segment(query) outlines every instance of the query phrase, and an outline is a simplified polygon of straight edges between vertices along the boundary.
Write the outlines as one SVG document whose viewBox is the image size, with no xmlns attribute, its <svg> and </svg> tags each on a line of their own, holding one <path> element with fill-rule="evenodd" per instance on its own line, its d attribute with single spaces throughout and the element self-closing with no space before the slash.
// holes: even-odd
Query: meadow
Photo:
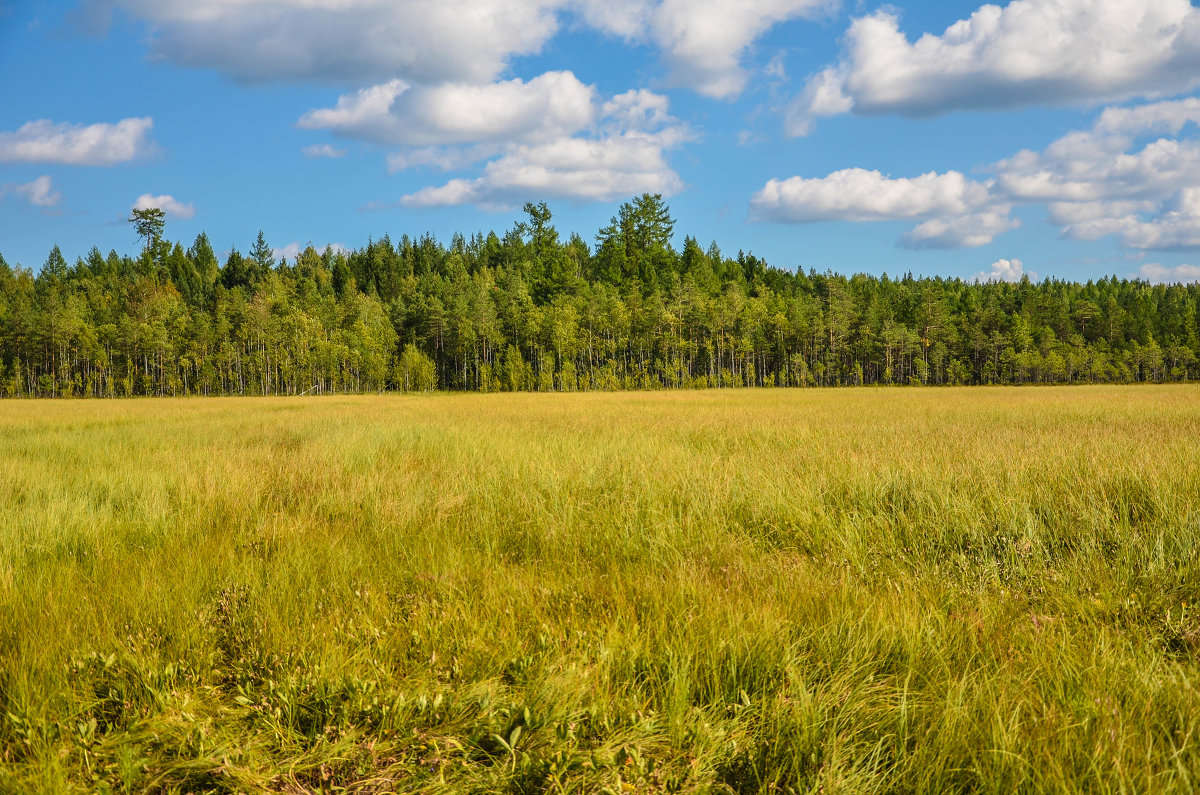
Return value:
<svg viewBox="0 0 1200 795">
<path fill-rule="evenodd" d="M 1195 792 L 1200 777 L 1200 386 L 796 390 L 2 402 L 0 406 L 0 793 L 813 792 L 830 793 Z"/>
</svg>

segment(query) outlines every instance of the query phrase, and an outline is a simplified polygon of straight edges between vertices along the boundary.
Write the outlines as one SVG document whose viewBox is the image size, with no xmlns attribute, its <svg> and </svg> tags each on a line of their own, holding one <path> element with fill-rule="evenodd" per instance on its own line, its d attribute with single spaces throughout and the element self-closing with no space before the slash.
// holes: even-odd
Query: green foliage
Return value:
<svg viewBox="0 0 1200 795">
<path fill-rule="evenodd" d="M 783 271 L 742 250 L 733 259 L 687 235 L 678 251 L 672 245 L 676 224 L 661 196 L 647 194 L 624 203 L 590 248 L 577 234 L 563 242 L 545 202 L 525 205 L 526 219 L 505 234 L 455 235 L 447 246 L 430 237 L 371 240 L 359 251 L 305 249 L 292 263 L 277 263 L 261 231 L 247 256 L 233 248 L 222 267 L 204 233 L 189 247 L 154 238 L 137 259 L 92 250 L 71 267 L 56 246 L 36 277 L 22 267 L 0 267 L 0 364 L 11 374 L 19 358 L 21 385 L 8 394 L 61 396 L 285 394 L 404 390 L 395 373 L 409 344 L 434 363 L 434 388 L 445 390 L 595 390 L 663 388 L 1161 382 L 1200 379 L 1200 285 L 1161 285 L 1111 278 L 1080 284 L 1057 281 L 977 284 L 955 280 Z M 359 297 L 375 302 L 365 315 Z"/>
<path fill-rule="evenodd" d="M 165 225 L 165 211 L 159 208 L 134 209 L 129 220 L 134 226 L 138 237 L 143 240 L 145 249 L 150 250 L 161 240 Z"/>
<path fill-rule="evenodd" d="M 405 347 L 398 360 L 394 380 L 397 388 L 405 392 L 428 392 L 436 389 L 436 374 L 435 363 L 410 342 Z"/>
</svg>

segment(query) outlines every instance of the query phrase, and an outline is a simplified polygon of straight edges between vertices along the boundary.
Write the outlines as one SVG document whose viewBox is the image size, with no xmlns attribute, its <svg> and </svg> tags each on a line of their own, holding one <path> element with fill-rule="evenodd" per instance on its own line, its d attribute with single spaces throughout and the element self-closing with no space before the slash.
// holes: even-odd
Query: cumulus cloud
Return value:
<svg viewBox="0 0 1200 795">
<path fill-rule="evenodd" d="M 1200 249 L 1200 188 L 1187 188 L 1178 192 L 1162 203 L 1162 208 L 1148 218 L 1132 214 L 1098 219 L 1089 223 L 1085 233 L 1072 226 L 1064 228 L 1064 236 L 1077 238 L 1092 239 L 1110 234 L 1120 235 L 1124 245 L 1130 248 L 1146 250 L 1191 250 Z"/>
<path fill-rule="evenodd" d="M 61 202 L 62 194 L 55 190 L 51 177 L 46 174 L 28 183 L 7 186 L 8 190 L 36 207 L 47 208 L 56 206 Z M 0 195 L 7 191 L 0 189 Z"/>
<path fill-rule="evenodd" d="M 1193 139 L 1155 138 L 1133 152 L 1139 139 L 1163 133 L 1178 135 L 1186 126 L 1200 124 L 1200 100 L 1190 99 L 1161 102 L 1130 108 L 1110 108 L 1105 110 L 1089 130 L 1071 132 L 1051 144 L 1041 153 L 1025 150 L 994 165 L 1000 189 L 1021 200 L 1092 203 L 1103 200 L 1160 197 L 1200 181 L 1200 141 Z"/>
<path fill-rule="evenodd" d="M 26 123 L 15 131 L 0 132 L 0 162 L 35 162 L 90 166 L 109 166 L 127 162 L 146 154 L 153 146 L 150 134 L 153 124 L 152 118 L 127 118 L 115 124 L 103 123 L 88 125 L 57 123 L 44 119 Z"/>
<path fill-rule="evenodd" d="M 511 57 L 536 53 L 558 28 L 557 12 L 565 0 L 305 0 L 298 2 L 260 0 L 86 0 L 91 7 L 116 7 L 148 23 L 151 33 L 149 44 L 152 57 L 188 67 L 216 68 L 242 81 L 318 81 L 356 84 L 397 78 L 424 84 L 459 81 L 488 82 L 504 71 Z"/>
<path fill-rule="evenodd" d="M 668 115 L 665 98 L 645 92 L 627 92 L 601 104 L 597 123 L 582 135 L 562 135 L 551 140 L 501 146 L 496 157 L 485 164 L 479 177 L 454 179 L 440 186 L 431 186 L 401 198 L 402 206 L 423 207 L 474 204 L 487 208 L 508 207 L 533 198 L 561 198 L 578 202 L 610 200 L 642 192 L 673 194 L 683 189 L 683 182 L 667 162 L 667 152 L 692 138 L 691 132 Z"/>
<path fill-rule="evenodd" d="M 476 204 L 486 207 L 506 207 L 534 197 L 563 198 L 575 201 L 607 201 L 643 192 L 673 194 L 683 189 L 682 181 L 666 162 L 665 150 L 675 144 L 674 136 L 637 133 L 624 133 L 595 139 L 565 138 L 542 144 L 515 146 L 498 159 L 488 162 L 481 176 L 473 179 L 456 179 L 437 187 L 428 187 L 402 198 L 401 203 L 409 207 L 422 207 Z"/>
<path fill-rule="evenodd" d="M 991 183 L 974 182 L 955 170 L 944 173 L 930 172 L 914 178 L 893 178 L 876 171 L 853 168 L 835 172 L 823 178 L 771 179 L 751 200 L 752 216 L 759 220 L 799 223 L 830 221 L 850 221 L 859 222 L 927 219 L 900 239 L 903 246 L 914 248 L 952 248 L 977 247 L 990 243 L 996 236 L 1019 226 L 1019 222 L 1009 216 L 1010 207 L 997 201 L 991 190 Z"/>
<path fill-rule="evenodd" d="M 1178 135 L 1200 123 L 1200 99 L 1188 99 L 1105 109 L 1090 129 L 1072 132 L 1052 143 L 1043 152 L 1023 151 L 994 165 L 997 190 L 1012 201 L 1048 203 L 1050 222 L 1061 227 L 1063 238 L 1091 240 L 1115 234 L 1129 248 L 1166 250 L 1200 248 L 1200 192 L 1194 186 L 1200 183 L 1200 139 L 1155 137 L 1163 133 Z"/>
<path fill-rule="evenodd" d="M 346 153 L 345 149 L 340 149 L 330 144 L 321 144 L 315 145 L 307 146 L 302 149 L 302 154 L 306 157 L 314 159 L 319 158 L 331 158 L 333 159 L 345 157 Z"/>
<path fill-rule="evenodd" d="M 1184 284 L 1200 282 L 1200 266 L 1187 264 L 1183 264 L 1173 267 L 1168 267 L 1155 263 L 1141 265 L 1138 276 L 1147 281 L 1157 284 Z"/>
<path fill-rule="evenodd" d="M 152 208 L 161 209 L 169 216 L 179 219 L 191 219 L 195 214 L 195 208 L 193 204 L 180 202 L 170 195 L 163 195 L 155 196 L 148 193 L 139 196 L 130 209 L 143 210 Z"/>
<path fill-rule="evenodd" d="M 604 98 L 569 71 L 551 71 L 526 81 L 515 79 L 482 84 L 452 83 L 425 87 L 395 80 L 340 97 L 334 107 L 309 111 L 299 121 L 299 126 L 396 147 L 386 158 L 391 172 L 417 167 L 457 170 L 484 164 L 478 176 L 460 178 L 404 196 L 400 204 L 412 207 L 472 204 L 498 208 L 530 198 L 554 197 L 580 201 L 605 200 L 646 190 L 668 194 L 681 190 L 682 182 L 666 161 L 666 153 L 691 137 L 689 130 L 670 116 L 667 97 L 642 89 Z"/>
<path fill-rule="evenodd" d="M 299 121 L 300 128 L 331 131 L 338 135 L 385 144 L 423 146 L 504 141 L 535 142 L 571 134 L 589 126 L 595 118 L 594 87 L 583 84 L 569 71 L 548 72 L 527 82 L 517 79 L 480 85 L 454 83 L 428 87 L 414 86 L 395 80 L 340 97 L 334 107 L 309 111 Z"/>
<path fill-rule="evenodd" d="M 837 221 L 872 221 L 908 219 L 937 214 L 961 214 L 984 205 L 989 199 L 988 186 L 968 179 L 960 172 L 952 171 L 941 174 L 931 172 L 915 178 L 890 178 L 878 171 L 850 168 L 819 178 L 792 177 L 784 180 L 772 179 L 752 198 L 751 205 L 756 217 L 765 220 L 796 222 Z"/>
<path fill-rule="evenodd" d="M 908 248 L 925 249 L 947 249 L 974 248 L 989 244 L 997 236 L 1020 227 L 1021 222 L 1009 216 L 1009 207 L 993 211 L 967 215 L 928 219 L 901 237 L 900 244 Z"/>
<path fill-rule="evenodd" d="M 649 40 L 661 49 L 673 84 L 690 88 L 712 98 L 732 98 L 743 92 L 747 79 L 742 61 L 749 47 L 764 33 L 778 23 L 797 18 L 812 18 L 827 14 L 839 6 L 837 0 L 667 0 L 658 3 L 646 0 L 579 0 L 582 16 L 594 27 L 634 41 Z"/>
<path fill-rule="evenodd" d="M 916 248 L 955 248 L 979 246 L 1020 225 L 1010 214 L 1013 206 L 1045 204 L 1048 219 L 1066 239 L 1094 240 L 1115 235 L 1126 248 L 1145 250 L 1200 250 L 1200 99 L 1191 98 L 1104 109 L 1089 129 L 1069 132 L 1039 152 L 1025 150 L 981 170 L 994 172 L 994 178 L 975 182 L 954 171 L 897 179 L 861 169 L 845 169 L 820 178 L 771 179 L 751 200 L 755 218 L 784 222 L 921 220 L 920 224 L 902 237 L 901 245 Z"/>
<path fill-rule="evenodd" d="M 218 69 L 242 81 L 313 80 L 354 85 L 398 79 L 415 84 L 465 83 L 484 84 L 498 78 L 516 56 L 537 54 L 567 19 L 635 43 L 647 43 L 659 48 L 673 83 L 719 99 L 735 96 L 743 90 L 748 75 L 742 61 L 755 41 L 773 26 L 784 21 L 828 15 L 839 6 L 841 0 L 442 0 L 306 0 L 299 2 L 256 0 L 86 0 L 81 14 L 93 29 L 104 29 L 103 18 L 117 7 L 149 24 L 151 57 L 186 66 Z"/>
<path fill-rule="evenodd" d="M 973 277 L 973 281 L 980 283 L 989 282 L 1008 282 L 1015 283 L 1020 281 L 1024 276 L 1028 276 L 1032 281 L 1037 279 L 1037 273 L 1025 271 L 1021 260 L 1015 259 L 1001 259 L 994 262 L 988 270 L 978 273 Z"/>
<path fill-rule="evenodd" d="M 852 21 L 839 62 L 814 75 L 789 110 L 785 127 L 791 135 L 807 135 L 817 117 L 851 112 L 863 115 L 896 114 L 922 118 L 955 110 L 1007 108 L 1043 104 L 1084 104 L 1181 93 L 1200 85 L 1200 11 L 1187 0 L 1015 0 L 1006 6 L 986 4 L 939 35 L 926 34 L 913 42 L 901 31 L 898 13 L 888 8 Z"/>
</svg>

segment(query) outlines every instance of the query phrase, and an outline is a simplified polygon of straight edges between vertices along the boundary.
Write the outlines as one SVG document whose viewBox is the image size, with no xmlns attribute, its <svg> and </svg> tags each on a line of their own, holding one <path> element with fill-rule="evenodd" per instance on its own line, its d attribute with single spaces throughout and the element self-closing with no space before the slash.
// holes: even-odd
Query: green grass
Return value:
<svg viewBox="0 0 1200 795">
<path fill-rule="evenodd" d="M 791 391 L 2 403 L 0 407 L 0 792 L 992 792 L 1195 792 L 1200 775 L 1200 387 Z"/>
</svg>

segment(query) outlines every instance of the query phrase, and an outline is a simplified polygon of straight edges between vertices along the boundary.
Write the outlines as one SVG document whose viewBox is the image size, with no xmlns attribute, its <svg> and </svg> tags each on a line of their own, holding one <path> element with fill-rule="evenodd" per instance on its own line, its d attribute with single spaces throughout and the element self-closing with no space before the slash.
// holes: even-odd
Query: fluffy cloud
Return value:
<svg viewBox="0 0 1200 795">
<path fill-rule="evenodd" d="M 333 146 L 329 144 L 321 144 L 304 147 L 301 152 L 305 157 L 312 158 L 341 158 L 346 155 L 346 151 Z"/>
<path fill-rule="evenodd" d="M 1071 132 L 1040 152 L 1024 151 L 995 165 L 997 191 L 1015 202 L 1049 202 L 1049 221 L 1061 227 L 1064 238 L 1092 240 L 1111 235 L 1118 235 L 1125 246 L 1138 249 L 1200 249 L 1200 192 L 1194 186 L 1200 183 L 1200 139 L 1155 138 L 1159 133 L 1181 134 L 1188 126 L 1200 123 L 1200 100 L 1188 99 L 1104 110 L 1090 130 Z M 1151 138 L 1138 148 L 1138 140 Z"/>
<path fill-rule="evenodd" d="M 548 72 L 527 82 L 517 79 L 481 85 L 455 83 L 429 87 L 411 86 L 398 79 L 341 97 L 334 107 L 309 111 L 298 123 L 304 129 L 329 130 L 341 136 L 386 144 L 421 146 L 504 141 L 535 142 L 572 134 L 590 125 L 597 114 L 594 105 L 595 89 L 580 82 L 570 71 Z"/>
<path fill-rule="evenodd" d="M 1063 227 L 1063 236 L 1074 239 L 1095 239 L 1109 235 L 1118 235 L 1126 247 L 1145 250 L 1200 250 L 1200 188 L 1189 188 L 1179 191 L 1161 204 L 1161 209 L 1148 217 L 1131 212 L 1121 214 L 1120 203 L 1114 203 L 1106 214 L 1092 220 Z"/>
<path fill-rule="evenodd" d="M 387 158 L 391 172 L 422 166 L 449 170 L 466 168 L 487 160 L 478 176 L 429 187 L 401 198 L 402 205 L 413 207 L 473 204 L 496 208 L 538 197 L 556 197 L 579 201 L 604 200 L 645 191 L 669 194 L 681 190 L 682 182 L 666 161 L 666 152 L 690 138 L 690 132 L 670 116 L 668 98 L 642 89 L 604 98 L 569 71 L 553 71 L 527 81 L 516 79 L 485 84 L 451 83 L 425 87 L 395 80 L 341 97 L 334 107 L 309 111 L 299 121 L 299 126 L 397 147 Z"/>
<path fill-rule="evenodd" d="M 480 177 L 473 179 L 456 179 L 438 187 L 429 187 L 402 198 L 401 204 L 411 207 L 421 207 L 476 204 L 486 207 L 501 207 L 519 204 L 522 200 L 542 197 L 570 199 L 576 201 L 608 201 L 643 192 L 674 194 L 683 188 L 682 181 L 666 162 L 665 151 L 681 139 L 671 134 L 623 133 L 596 139 L 565 138 L 542 144 L 515 146 L 501 157 L 488 163 Z"/>
<path fill-rule="evenodd" d="M 947 249 L 974 248 L 989 244 L 996 236 L 1020 227 L 1020 221 L 1011 217 L 1007 206 L 993 211 L 959 216 L 932 218 L 920 224 L 901 238 L 901 245 L 909 248 L 924 249 Z"/>
<path fill-rule="evenodd" d="M 216 68 L 242 81 L 312 80 L 356 85 L 398 78 L 412 84 L 487 83 L 499 76 L 515 56 L 535 54 L 556 34 L 564 17 L 633 42 L 649 43 L 660 49 L 673 83 L 719 98 L 736 96 L 747 82 L 742 61 L 753 42 L 774 25 L 791 19 L 818 17 L 838 8 L 840 0 L 441 0 L 305 0 L 296 3 L 277 0 L 86 0 L 83 16 L 96 22 L 116 7 L 149 23 L 151 57 L 186 66 Z"/>
<path fill-rule="evenodd" d="M 657 3 L 644 0 L 580 0 L 579 6 L 584 18 L 595 27 L 634 41 L 649 40 L 659 47 L 670 70 L 673 84 L 688 87 L 713 98 L 731 98 L 743 92 L 747 77 L 741 62 L 749 46 L 775 24 L 794 18 L 811 18 L 829 13 L 840 4 L 835 0 L 665 0 Z"/>
<path fill-rule="evenodd" d="M 850 168 L 821 178 L 771 179 L 751 201 L 755 216 L 763 220 L 794 222 L 922 219 L 922 223 L 902 237 L 900 244 L 912 248 L 958 248 L 984 245 L 1020 224 L 1009 214 L 1013 205 L 1046 204 L 1049 222 L 1059 227 L 1063 238 L 1089 240 L 1116 235 L 1126 248 L 1146 250 L 1200 250 L 1200 141 L 1194 131 L 1200 124 L 1200 99 L 1187 99 L 1105 109 L 1089 129 L 1070 132 L 1039 152 L 1025 150 L 986 168 L 996 176 L 984 182 L 970 181 L 957 172 L 933 173 L 910 179 L 893 179 L 876 172 Z"/>
<path fill-rule="evenodd" d="M 1160 264 L 1155 263 L 1141 266 L 1138 276 L 1147 281 L 1158 284 L 1167 284 L 1178 283 L 1183 284 L 1200 282 L 1200 266 L 1195 265 L 1183 264 L 1173 267 L 1166 267 Z"/>
<path fill-rule="evenodd" d="M 788 112 L 786 127 L 791 135 L 808 134 L 815 118 L 849 112 L 866 115 L 895 113 L 919 118 L 962 109 L 1006 108 L 1029 105 L 1093 103 L 1177 93 L 1200 86 L 1200 11 L 1187 0 L 1015 0 L 1003 8 L 988 4 L 948 28 L 941 36 L 927 34 L 912 43 L 900 29 L 898 15 L 889 8 L 852 21 L 840 62 L 814 75 Z"/>
<path fill-rule="evenodd" d="M 901 239 L 901 245 L 913 248 L 959 248 L 985 246 L 996 236 L 1019 226 L 1019 222 L 1009 217 L 1009 207 L 996 201 L 989 183 L 974 182 L 955 170 L 941 174 L 932 172 L 913 178 L 891 178 L 877 171 L 853 168 L 835 172 L 823 178 L 793 177 L 785 180 L 771 179 L 751 200 L 752 215 L 759 220 L 800 223 L 828 221 L 882 221 L 926 219 Z"/>
<path fill-rule="evenodd" d="M 792 177 L 784 180 L 771 179 L 751 200 L 752 216 L 758 220 L 798 223 L 833 221 L 863 222 L 926 219 L 900 239 L 901 245 L 912 248 L 960 248 L 987 245 L 998 235 L 1018 227 L 1020 222 L 1010 217 L 1010 207 L 994 197 L 991 183 L 974 182 L 955 170 L 941 174 L 932 172 L 913 178 L 891 178 L 877 171 L 852 168 L 835 172 L 823 178 Z"/>
<path fill-rule="evenodd" d="M 1001 190 L 1018 200 L 1092 203 L 1104 200 L 1161 197 L 1200 181 L 1200 142 L 1194 139 L 1156 138 L 1133 152 L 1137 139 L 1163 133 L 1180 134 L 1186 125 L 1200 123 L 1200 100 L 1191 99 L 1155 103 L 1132 108 L 1109 108 L 1102 113 L 1090 130 L 1070 132 L 1039 153 L 1026 150 L 993 166 Z M 1055 212 L 1068 212 L 1060 206 Z"/>
<path fill-rule="evenodd" d="M 164 195 L 154 196 L 148 193 L 142 195 L 136 200 L 131 209 L 142 210 L 154 208 L 163 210 L 167 215 L 179 219 L 191 219 L 195 214 L 194 204 L 180 202 L 170 195 Z"/>
<path fill-rule="evenodd" d="M 1027 274 L 1031 280 L 1037 280 L 1037 274 L 1033 272 L 1025 272 L 1022 261 L 1015 259 L 1001 259 L 994 262 L 988 270 L 976 274 L 972 281 L 979 282 L 1019 282 Z"/>
<path fill-rule="evenodd" d="M 931 172 L 915 178 L 890 178 L 877 171 L 852 168 L 835 172 L 823 178 L 792 177 L 785 180 L 771 179 L 750 201 L 756 217 L 765 220 L 794 222 L 839 221 L 873 221 L 907 219 L 933 215 L 964 214 L 989 202 L 988 186 L 968 179 L 956 170 L 941 174 Z"/>
<path fill-rule="evenodd" d="M 547 197 L 578 201 L 607 201 L 642 192 L 673 194 L 682 189 L 683 183 L 667 162 L 666 153 L 693 137 L 687 128 L 670 118 L 665 98 L 643 91 L 635 91 L 616 96 L 600 105 L 597 124 L 583 134 L 530 143 L 502 145 L 477 178 L 458 178 L 440 186 L 431 186 L 401 198 L 401 205 L 412 207 L 422 207 L 475 204 L 485 207 L 507 207 L 528 199 Z"/>
<path fill-rule="evenodd" d="M 565 0 L 304 0 L 295 3 L 276 0 L 88 0 L 89 6 L 115 6 L 149 23 L 151 57 L 185 66 L 216 68 L 242 81 L 311 80 L 354 84 L 398 78 L 417 83 L 456 81 L 489 82 L 505 69 L 511 56 L 536 53 L 558 28 L 557 11 Z"/>
<path fill-rule="evenodd" d="M 114 124 L 103 123 L 88 125 L 77 125 L 41 120 L 28 122 L 15 131 L 0 133 L 0 162 L 36 162 L 91 166 L 109 166 L 130 161 L 147 153 L 154 146 L 149 136 L 154 123 L 151 118 L 129 118 Z"/>
</svg>

